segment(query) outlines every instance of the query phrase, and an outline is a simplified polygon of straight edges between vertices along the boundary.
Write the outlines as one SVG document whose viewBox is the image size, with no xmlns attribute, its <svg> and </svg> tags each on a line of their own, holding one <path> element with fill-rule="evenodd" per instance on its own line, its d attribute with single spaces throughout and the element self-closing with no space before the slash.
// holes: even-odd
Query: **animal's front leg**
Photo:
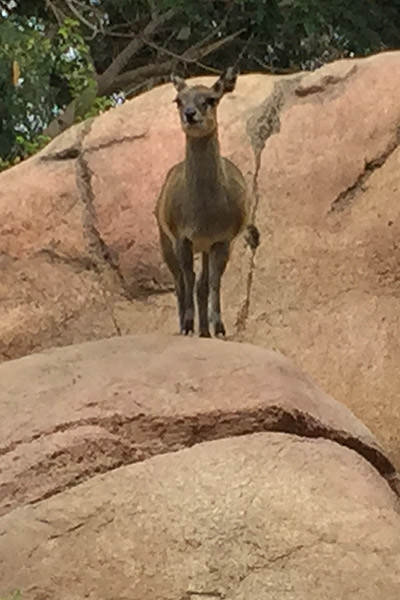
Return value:
<svg viewBox="0 0 400 600">
<path fill-rule="evenodd" d="M 194 290 L 195 274 L 193 268 L 193 253 L 192 244 L 190 240 L 186 238 L 177 241 L 176 253 L 181 270 L 183 274 L 184 286 L 184 313 L 182 333 L 186 335 L 194 331 Z"/>
<path fill-rule="evenodd" d="M 217 242 L 211 247 L 209 257 L 209 272 L 210 294 L 211 319 L 213 323 L 215 336 L 222 334 L 221 335 L 225 336 L 225 329 L 221 315 L 220 289 L 222 276 L 225 270 L 229 257 L 230 246 L 228 242 Z"/>
<path fill-rule="evenodd" d="M 202 269 L 200 277 L 197 282 L 196 288 L 199 319 L 199 333 L 200 337 L 211 337 L 209 331 L 208 308 L 209 284 L 209 258 L 207 253 L 203 252 L 202 257 Z"/>
<path fill-rule="evenodd" d="M 179 319 L 179 324 L 180 332 L 182 332 L 184 327 L 185 296 L 184 278 L 172 243 L 168 236 L 167 236 L 160 227 L 159 232 L 161 248 L 164 259 L 168 267 L 174 278 L 175 290 L 177 299 Z"/>
</svg>

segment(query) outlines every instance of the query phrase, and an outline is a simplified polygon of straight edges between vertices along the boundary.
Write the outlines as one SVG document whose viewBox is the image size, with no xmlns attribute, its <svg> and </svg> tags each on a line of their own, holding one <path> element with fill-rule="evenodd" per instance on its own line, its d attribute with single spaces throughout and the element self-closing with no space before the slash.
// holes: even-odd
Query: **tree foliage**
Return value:
<svg viewBox="0 0 400 600">
<path fill-rule="evenodd" d="M 93 89 L 96 98 L 95 74 L 89 48 L 82 37 L 78 22 L 68 18 L 49 36 L 44 21 L 35 17 L 19 17 L 12 14 L 0 24 L 0 157 L 3 161 L 3 166 L 7 166 L 32 153 L 41 147 L 49 138 L 43 132 L 48 124 L 63 107 L 89 89 Z"/>
<path fill-rule="evenodd" d="M 0 0 L 2 19 L 0 29 L 0 158 L 11 160 L 30 152 L 45 139 L 41 135 L 52 136 L 69 126 L 72 122 L 110 106 L 119 98 L 131 97 L 167 80 L 172 69 L 187 75 L 218 72 L 230 64 L 237 64 L 241 71 L 289 72 L 302 69 L 314 69 L 328 61 L 345 56 L 361 56 L 400 45 L 400 0 L 300 0 Z"/>
</svg>

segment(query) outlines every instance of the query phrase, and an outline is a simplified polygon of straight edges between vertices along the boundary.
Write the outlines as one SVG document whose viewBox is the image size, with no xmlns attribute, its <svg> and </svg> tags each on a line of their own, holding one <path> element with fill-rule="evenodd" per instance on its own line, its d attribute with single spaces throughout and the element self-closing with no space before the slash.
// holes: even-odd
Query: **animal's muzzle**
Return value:
<svg viewBox="0 0 400 600">
<path fill-rule="evenodd" d="M 197 122 L 196 119 L 196 111 L 194 108 L 190 108 L 190 107 L 185 109 L 184 114 L 186 122 L 190 124 L 194 124 Z"/>
</svg>

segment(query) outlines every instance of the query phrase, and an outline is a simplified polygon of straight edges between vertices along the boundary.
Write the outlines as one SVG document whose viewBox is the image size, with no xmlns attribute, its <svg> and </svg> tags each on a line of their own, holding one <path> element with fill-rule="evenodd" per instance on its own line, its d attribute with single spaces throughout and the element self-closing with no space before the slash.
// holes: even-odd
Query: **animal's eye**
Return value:
<svg viewBox="0 0 400 600">
<path fill-rule="evenodd" d="M 174 100 L 174 101 L 180 109 L 181 105 L 182 107 L 182 102 L 179 97 L 176 97 Z"/>
<path fill-rule="evenodd" d="M 214 107 L 216 105 L 217 101 L 217 99 L 213 97 L 208 97 L 205 102 L 206 102 L 206 104 L 212 107 Z"/>
</svg>

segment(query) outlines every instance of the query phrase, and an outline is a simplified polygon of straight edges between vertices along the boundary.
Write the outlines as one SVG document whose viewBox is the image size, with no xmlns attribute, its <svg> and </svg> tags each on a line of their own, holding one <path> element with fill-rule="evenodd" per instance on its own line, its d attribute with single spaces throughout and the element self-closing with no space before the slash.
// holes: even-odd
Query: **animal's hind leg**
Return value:
<svg viewBox="0 0 400 600">
<path fill-rule="evenodd" d="M 177 299 L 179 320 L 179 329 L 182 334 L 184 325 L 185 300 L 184 296 L 185 296 L 183 275 L 180 268 L 172 243 L 168 236 L 160 229 L 159 231 L 161 248 L 164 259 L 168 267 L 174 278 L 175 290 Z"/>
<path fill-rule="evenodd" d="M 193 296 L 194 288 L 195 276 L 193 268 L 193 250 L 192 243 L 188 238 L 184 238 L 177 241 L 176 248 L 176 253 L 180 268 L 183 274 L 184 286 L 184 304 L 183 333 L 186 335 L 194 331 L 194 300 Z"/>
<path fill-rule="evenodd" d="M 209 331 L 208 308 L 209 282 L 209 258 L 208 254 L 204 252 L 202 255 L 202 269 L 200 277 L 197 282 L 196 287 L 199 321 L 199 333 L 200 337 L 211 337 Z"/>
<path fill-rule="evenodd" d="M 225 336 L 225 328 L 221 316 L 221 311 L 220 290 L 222 277 L 229 259 L 230 246 L 229 242 L 217 242 L 211 247 L 209 255 L 209 275 L 210 295 L 211 319 L 213 323 L 215 336 L 220 334 Z"/>
</svg>

